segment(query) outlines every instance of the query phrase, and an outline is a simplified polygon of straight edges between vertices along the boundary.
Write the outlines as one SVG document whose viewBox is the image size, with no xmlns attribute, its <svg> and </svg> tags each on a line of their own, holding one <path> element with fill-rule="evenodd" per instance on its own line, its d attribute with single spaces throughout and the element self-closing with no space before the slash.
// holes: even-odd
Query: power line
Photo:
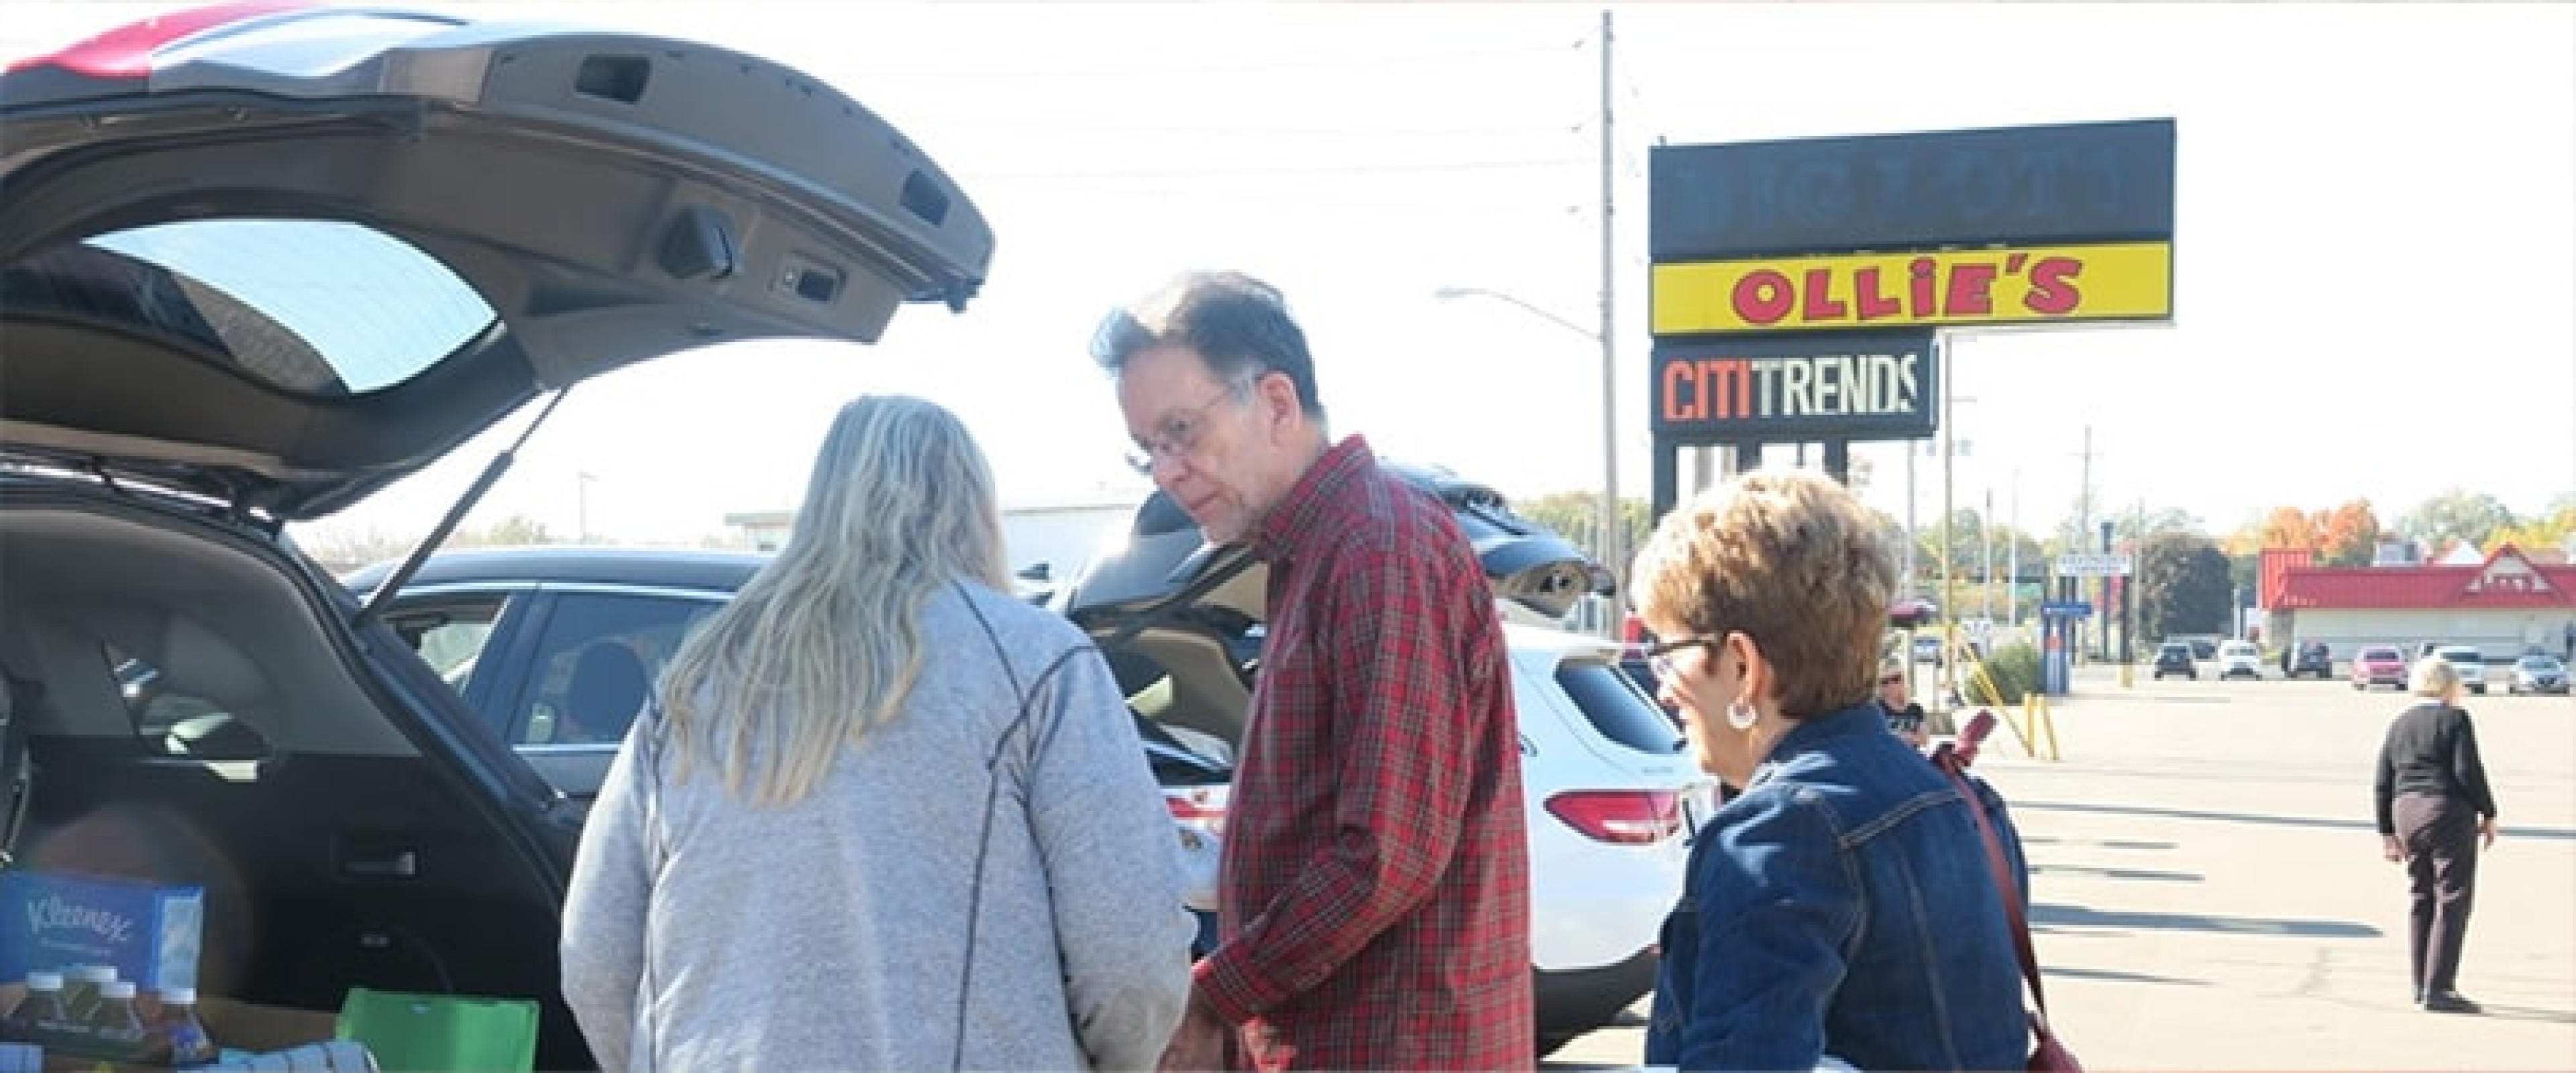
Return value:
<svg viewBox="0 0 2576 1073">
<path fill-rule="evenodd" d="M 1150 187 L 1114 185 L 1042 177 L 1012 180 L 1016 184 L 1095 196 L 1165 200 L 1220 201 L 1250 207 L 1287 207 L 1416 213 L 1524 214 L 1532 216 L 1582 216 L 1584 208 L 1573 204 L 1466 202 L 1451 200 L 1378 200 L 1323 198 L 1250 192 L 1237 187 Z"/>
<path fill-rule="evenodd" d="M 936 124 L 937 129 L 1040 132 L 1085 135 L 1132 135 L 1218 137 L 1447 138 L 1568 136 L 1583 133 L 1588 124 L 1576 123 L 1552 126 L 1382 128 L 1378 127 L 1287 127 L 1240 125 L 1206 125 L 1100 124 L 1035 120 L 971 120 Z"/>
<path fill-rule="evenodd" d="M 1258 165 L 1229 167 L 1081 172 L 973 172 L 960 169 L 957 178 L 972 181 L 1169 179 L 1182 178 L 1335 176 L 1339 175 L 1366 176 L 1547 169 L 1594 165 L 1589 161 L 1562 158 L 1544 159 L 1321 165 Z"/>
<path fill-rule="evenodd" d="M 969 79 L 984 80 L 1045 78 L 1149 78 L 1185 75 L 1219 75 L 1397 66 L 1546 54 L 1562 54 L 1571 50 L 1568 44 L 1368 56 L 1312 57 L 1270 61 L 1176 66 L 1041 70 L 1028 68 L 936 71 L 873 70 L 867 78 L 904 79 Z"/>
</svg>

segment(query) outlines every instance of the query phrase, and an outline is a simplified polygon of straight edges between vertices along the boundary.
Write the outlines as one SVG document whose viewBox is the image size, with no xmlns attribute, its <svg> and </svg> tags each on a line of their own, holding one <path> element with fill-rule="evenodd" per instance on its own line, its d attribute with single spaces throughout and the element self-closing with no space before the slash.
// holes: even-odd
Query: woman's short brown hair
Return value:
<svg viewBox="0 0 2576 1073">
<path fill-rule="evenodd" d="M 1679 625 L 1694 635 L 1744 634 L 1754 640 L 1775 672 L 1776 695 L 1785 716 L 1801 718 L 1863 703 L 1872 697 L 1896 574 L 1885 533 L 1874 515 L 1842 484 L 1809 470 L 1765 470 L 1737 476 L 1693 498 L 1664 517 L 1634 562 L 1632 587 L 1638 610 L 1649 621 Z"/>
</svg>

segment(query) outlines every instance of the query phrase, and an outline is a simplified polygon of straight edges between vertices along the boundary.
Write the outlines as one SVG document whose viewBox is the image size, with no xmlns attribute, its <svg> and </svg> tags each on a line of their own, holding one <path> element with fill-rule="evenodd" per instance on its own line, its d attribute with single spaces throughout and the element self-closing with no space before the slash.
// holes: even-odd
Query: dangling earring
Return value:
<svg viewBox="0 0 2576 1073">
<path fill-rule="evenodd" d="M 1750 731 L 1754 726 L 1758 718 L 1758 712 L 1748 702 L 1739 698 L 1728 705 L 1726 709 L 1726 717 L 1730 726 L 1739 732 Z"/>
</svg>

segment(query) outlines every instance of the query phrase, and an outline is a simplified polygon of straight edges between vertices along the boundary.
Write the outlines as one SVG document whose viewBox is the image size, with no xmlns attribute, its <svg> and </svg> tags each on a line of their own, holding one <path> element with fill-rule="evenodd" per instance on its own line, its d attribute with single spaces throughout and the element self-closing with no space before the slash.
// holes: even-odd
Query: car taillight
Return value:
<svg viewBox="0 0 2576 1073">
<path fill-rule="evenodd" d="M 1562 792 L 1551 796 L 1544 804 L 1549 813 L 1587 837 L 1607 843 L 1638 845 L 1653 844 L 1675 836 L 1681 832 L 1680 794 L 1670 790 L 1583 790 Z"/>
<path fill-rule="evenodd" d="M 1221 834 L 1225 813 L 1224 804 L 1214 792 L 1204 789 L 1166 791 L 1164 796 L 1169 810 L 1176 821 L 1205 826 L 1208 830 Z"/>
</svg>

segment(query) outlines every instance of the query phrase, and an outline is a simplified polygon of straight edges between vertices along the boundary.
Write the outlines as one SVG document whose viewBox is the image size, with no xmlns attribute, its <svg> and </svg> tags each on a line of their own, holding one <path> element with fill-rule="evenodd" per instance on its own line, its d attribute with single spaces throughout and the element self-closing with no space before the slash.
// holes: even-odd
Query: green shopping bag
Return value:
<svg viewBox="0 0 2576 1073">
<path fill-rule="evenodd" d="M 529 1073 L 533 1068 L 538 1025 L 538 1004 L 533 1001 L 466 996 L 401 993 L 350 988 L 337 1021 L 336 1037 L 364 1044 L 385 1073 Z"/>
</svg>

